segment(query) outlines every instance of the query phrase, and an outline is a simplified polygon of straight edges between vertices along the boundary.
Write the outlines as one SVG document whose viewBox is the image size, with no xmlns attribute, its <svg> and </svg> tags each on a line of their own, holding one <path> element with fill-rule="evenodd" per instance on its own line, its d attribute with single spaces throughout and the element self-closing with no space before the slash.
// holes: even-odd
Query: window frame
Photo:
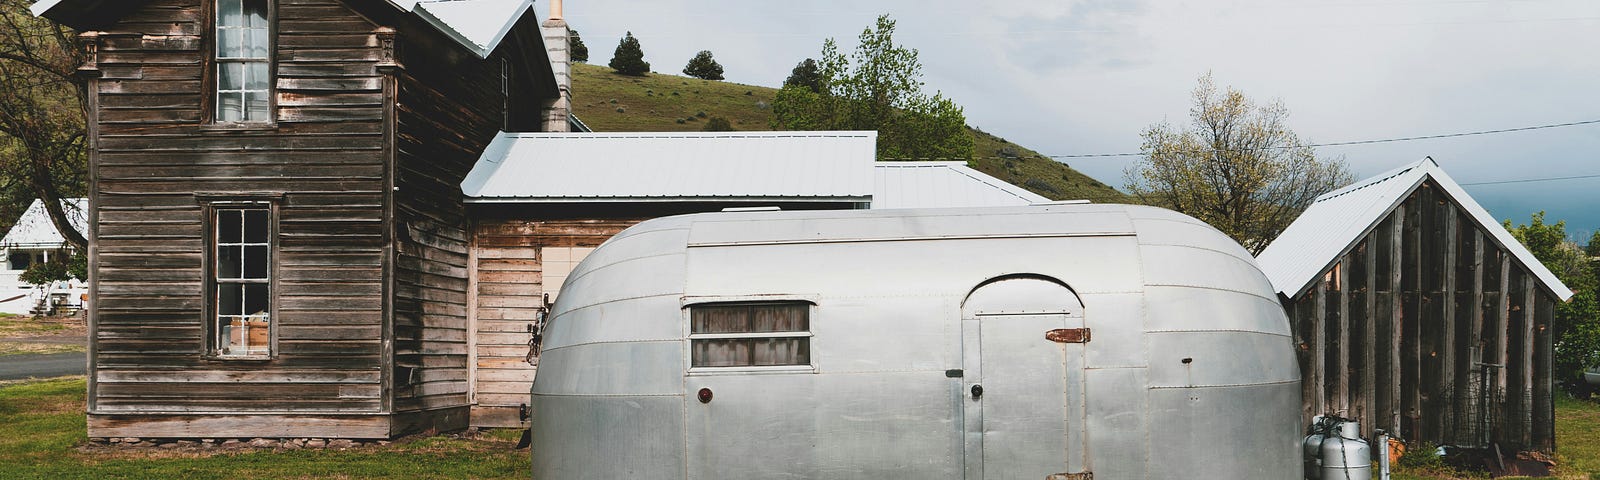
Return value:
<svg viewBox="0 0 1600 480">
<path fill-rule="evenodd" d="M 224 199 L 202 198 L 203 223 L 202 284 L 202 301 L 201 318 L 204 335 L 202 357 L 213 360 L 232 361 L 266 361 L 275 359 L 279 352 L 279 326 L 281 319 L 278 297 L 280 276 L 278 267 L 280 202 L 273 198 L 236 198 Z M 219 243 L 218 226 L 218 216 L 221 211 L 263 210 L 267 211 L 266 266 L 266 280 L 261 282 L 238 281 L 234 282 L 222 282 L 217 279 L 217 260 Z M 265 284 L 267 289 L 268 344 L 266 354 L 224 354 L 221 350 L 221 323 L 219 317 L 219 285 L 226 284 Z M 241 245 L 248 243 L 241 237 Z"/>
<path fill-rule="evenodd" d="M 265 0 L 267 10 L 266 59 L 254 61 L 240 61 L 236 59 L 223 59 L 219 54 L 220 41 L 218 34 L 220 20 L 219 3 L 225 0 L 206 0 L 204 4 L 207 31 L 202 35 L 205 64 L 202 76 L 202 87 L 204 91 L 201 104 L 202 131 L 273 130 L 278 127 L 278 108 L 277 95 L 278 61 L 277 57 L 278 37 L 278 16 L 277 1 Z M 267 67 L 265 96 L 267 100 L 266 118 L 261 121 L 223 121 L 219 116 L 221 88 L 219 71 L 224 63 L 265 63 Z M 240 108 L 248 109 L 242 102 Z"/>
<path fill-rule="evenodd" d="M 809 298 L 766 298 L 730 297 L 724 300 L 718 300 L 685 302 L 682 308 L 684 335 L 684 363 L 687 374 L 693 375 L 741 374 L 762 373 L 816 373 L 814 323 L 816 319 L 817 303 Z M 806 364 L 770 365 L 696 366 L 694 362 L 694 348 L 696 340 L 753 339 L 806 338 Z M 693 333 L 694 310 L 698 308 L 763 306 L 764 305 L 787 305 L 805 307 L 807 329 L 803 331 L 757 332 L 735 333 Z"/>
</svg>

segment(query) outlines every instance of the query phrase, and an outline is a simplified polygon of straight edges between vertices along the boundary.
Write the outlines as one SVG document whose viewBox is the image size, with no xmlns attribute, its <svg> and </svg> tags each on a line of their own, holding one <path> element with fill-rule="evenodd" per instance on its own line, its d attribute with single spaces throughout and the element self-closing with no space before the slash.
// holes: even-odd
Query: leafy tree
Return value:
<svg viewBox="0 0 1600 480">
<path fill-rule="evenodd" d="M 730 122 L 726 119 L 722 117 L 718 117 L 714 116 L 709 119 L 703 128 L 703 131 L 712 132 L 733 131 L 735 130 Z"/>
<path fill-rule="evenodd" d="M 1203 220 L 1237 241 L 1254 254 L 1260 252 L 1321 194 L 1354 181 L 1342 158 L 1322 159 L 1287 126 L 1288 111 L 1278 100 L 1259 107 L 1238 90 L 1218 91 L 1209 73 L 1199 78 L 1199 85 L 1194 91 L 1189 124 L 1186 128 L 1163 122 L 1149 126 L 1142 134 L 1141 158 L 1125 170 L 1127 192 L 1143 203 L 1172 209 Z"/>
<path fill-rule="evenodd" d="M 683 73 L 692 77 L 708 80 L 724 80 L 723 67 L 713 58 L 713 54 L 708 50 L 702 50 L 695 55 L 685 66 Z"/>
<path fill-rule="evenodd" d="M 1532 215 L 1530 224 L 1514 226 L 1509 219 L 1502 224 L 1575 294 L 1571 300 L 1556 306 L 1554 331 L 1555 343 L 1553 377 L 1571 385 L 1578 385 L 1584 369 L 1600 365 L 1600 296 L 1600 273 L 1589 259 L 1587 253 L 1574 242 L 1568 241 L 1564 221 L 1548 224 L 1544 220 L 1545 213 L 1541 211 Z"/>
<path fill-rule="evenodd" d="M 30 264 L 26 270 L 17 279 L 24 283 L 41 286 L 74 279 L 83 280 L 87 277 L 86 272 L 86 262 L 83 255 L 75 252 L 71 255 L 61 255 L 65 252 L 57 252 L 50 257 L 49 261 Z"/>
<path fill-rule="evenodd" d="M 1600 230 L 1596 230 L 1593 234 L 1588 242 L 1585 252 L 1592 257 L 1600 257 Z"/>
<path fill-rule="evenodd" d="M 808 88 L 814 93 L 822 93 L 826 87 L 825 87 L 821 72 L 817 63 L 814 59 L 808 58 L 797 64 L 791 72 L 791 75 L 785 79 L 783 86 L 800 86 Z"/>
<path fill-rule="evenodd" d="M 650 70 L 650 64 L 644 60 L 644 55 L 639 41 L 632 35 L 630 30 L 619 43 L 608 66 L 614 69 L 616 73 L 635 76 L 645 76 Z"/>
<path fill-rule="evenodd" d="M 28 196 L 42 199 L 53 224 L 68 242 L 80 250 L 87 249 L 87 239 L 71 225 L 61 201 L 62 197 L 83 196 L 86 173 L 85 163 L 87 94 L 86 83 L 75 72 L 87 60 L 77 34 L 65 27 L 30 14 L 28 0 L 0 0 L 0 196 L 26 207 Z"/>
<path fill-rule="evenodd" d="M 571 61 L 585 63 L 589 60 L 589 52 L 587 47 L 583 42 L 579 33 L 576 29 L 571 29 L 568 40 L 568 49 Z"/>
<path fill-rule="evenodd" d="M 802 82 L 784 85 L 772 103 L 774 128 L 793 130 L 875 130 L 879 132 L 877 154 L 879 158 L 967 158 L 973 154 L 973 140 L 967 131 L 963 109 L 937 92 L 932 97 L 922 92 L 921 69 L 917 50 L 897 45 L 892 41 L 896 22 L 885 15 L 878 17 L 875 27 L 866 28 L 859 36 L 860 44 L 848 58 L 840 53 L 832 38 L 824 42 L 816 89 Z"/>
</svg>

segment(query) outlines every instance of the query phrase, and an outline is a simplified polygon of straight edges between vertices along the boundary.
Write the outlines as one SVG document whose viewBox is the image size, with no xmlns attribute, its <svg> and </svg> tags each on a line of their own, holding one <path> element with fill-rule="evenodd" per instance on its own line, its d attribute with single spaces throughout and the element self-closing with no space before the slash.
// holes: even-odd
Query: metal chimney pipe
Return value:
<svg viewBox="0 0 1600 480">
<path fill-rule="evenodd" d="M 558 20 L 563 18 L 563 11 L 562 0 L 551 0 L 550 9 L 549 20 Z"/>
</svg>

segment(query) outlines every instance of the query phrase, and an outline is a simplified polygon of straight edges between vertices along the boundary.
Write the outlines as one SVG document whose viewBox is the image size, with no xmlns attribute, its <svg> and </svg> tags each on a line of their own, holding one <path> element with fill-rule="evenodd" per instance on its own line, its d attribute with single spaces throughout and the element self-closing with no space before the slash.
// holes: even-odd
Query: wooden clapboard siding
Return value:
<svg viewBox="0 0 1600 480">
<path fill-rule="evenodd" d="M 1536 286 L 1537 279 L 1499 245 L 1438 186 L 1428 181 L 1420 186 L 1330 266 L 1307 290 L 1285 301 L 1300 354 L 1305 421 L 1321 413 L 1360 419 L 1366 435 L 1378 428 L 1407 439 L 1457 445 L 1478 445 L 1486 439 L 1508 449 L 1553 449 L 1554 442 L 1550 355 L 1552 350 L 1551 325 L 1556 298 Z M 1485 413 L 1493 420 L 1485 427 L 1479 423 Z"/>
<path fill-rule="evenodd" d="M 644 218 L 622 219 L 538 220 L 484 220 L 479 222 L 474 231 L 475 270 L 473 304 L 475 331 L 474 362 L 475 367 L 473 425 L 491 427 L 515 426 L 521 424 L 518 414 L 519 407 L 527 403 L 536 366 L 527 362 L 529 330 L 538 317 L 545 293 L 539 252 L 542 247 L 594 247 Z"/>
<path fill-rule="evenodd" d="M 386 179 L 381 77 L 374 69 L 374 26 L 335 0 L 284 0 L 277 2 L 278 31 L 277 123 L 264 129 L 216 130 L 203 126 L 210 107 L 206 51 L 211 48 L 202 0 L 155 0 L 135 10 L 101 36 L 93 122 L 94 322 L 89 428 L 91 436 L 385 436 L 388 423 L 383 417 L 318 416 L 384 413 L 381 373 L 385 252 L 384 210 Z M 206 359 L 205 214 L 195 194 L 217 195 L 270 193 L 279 201 L 274 276 L 276 353 L 270 362 Z M 261 415 L 275 412 L 311 415 L 289 419 Z M 337 76 L 319 66 L 341 64 Z M 335 47 L 312 46 L 311 37 Z"/>
</svg>

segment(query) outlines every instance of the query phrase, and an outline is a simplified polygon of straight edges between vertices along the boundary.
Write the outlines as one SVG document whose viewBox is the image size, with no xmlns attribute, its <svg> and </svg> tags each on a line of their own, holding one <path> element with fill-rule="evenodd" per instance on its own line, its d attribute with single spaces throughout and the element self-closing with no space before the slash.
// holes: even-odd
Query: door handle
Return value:
<svg viewBox="0 0 1600 480">
<path fill-rule="evenodd" d="M 983 387 L 979 384 L 973 384 L 970 390 L 972 398 L 976 400 L 980 398 L 983 394 Z"/>
</svg>

